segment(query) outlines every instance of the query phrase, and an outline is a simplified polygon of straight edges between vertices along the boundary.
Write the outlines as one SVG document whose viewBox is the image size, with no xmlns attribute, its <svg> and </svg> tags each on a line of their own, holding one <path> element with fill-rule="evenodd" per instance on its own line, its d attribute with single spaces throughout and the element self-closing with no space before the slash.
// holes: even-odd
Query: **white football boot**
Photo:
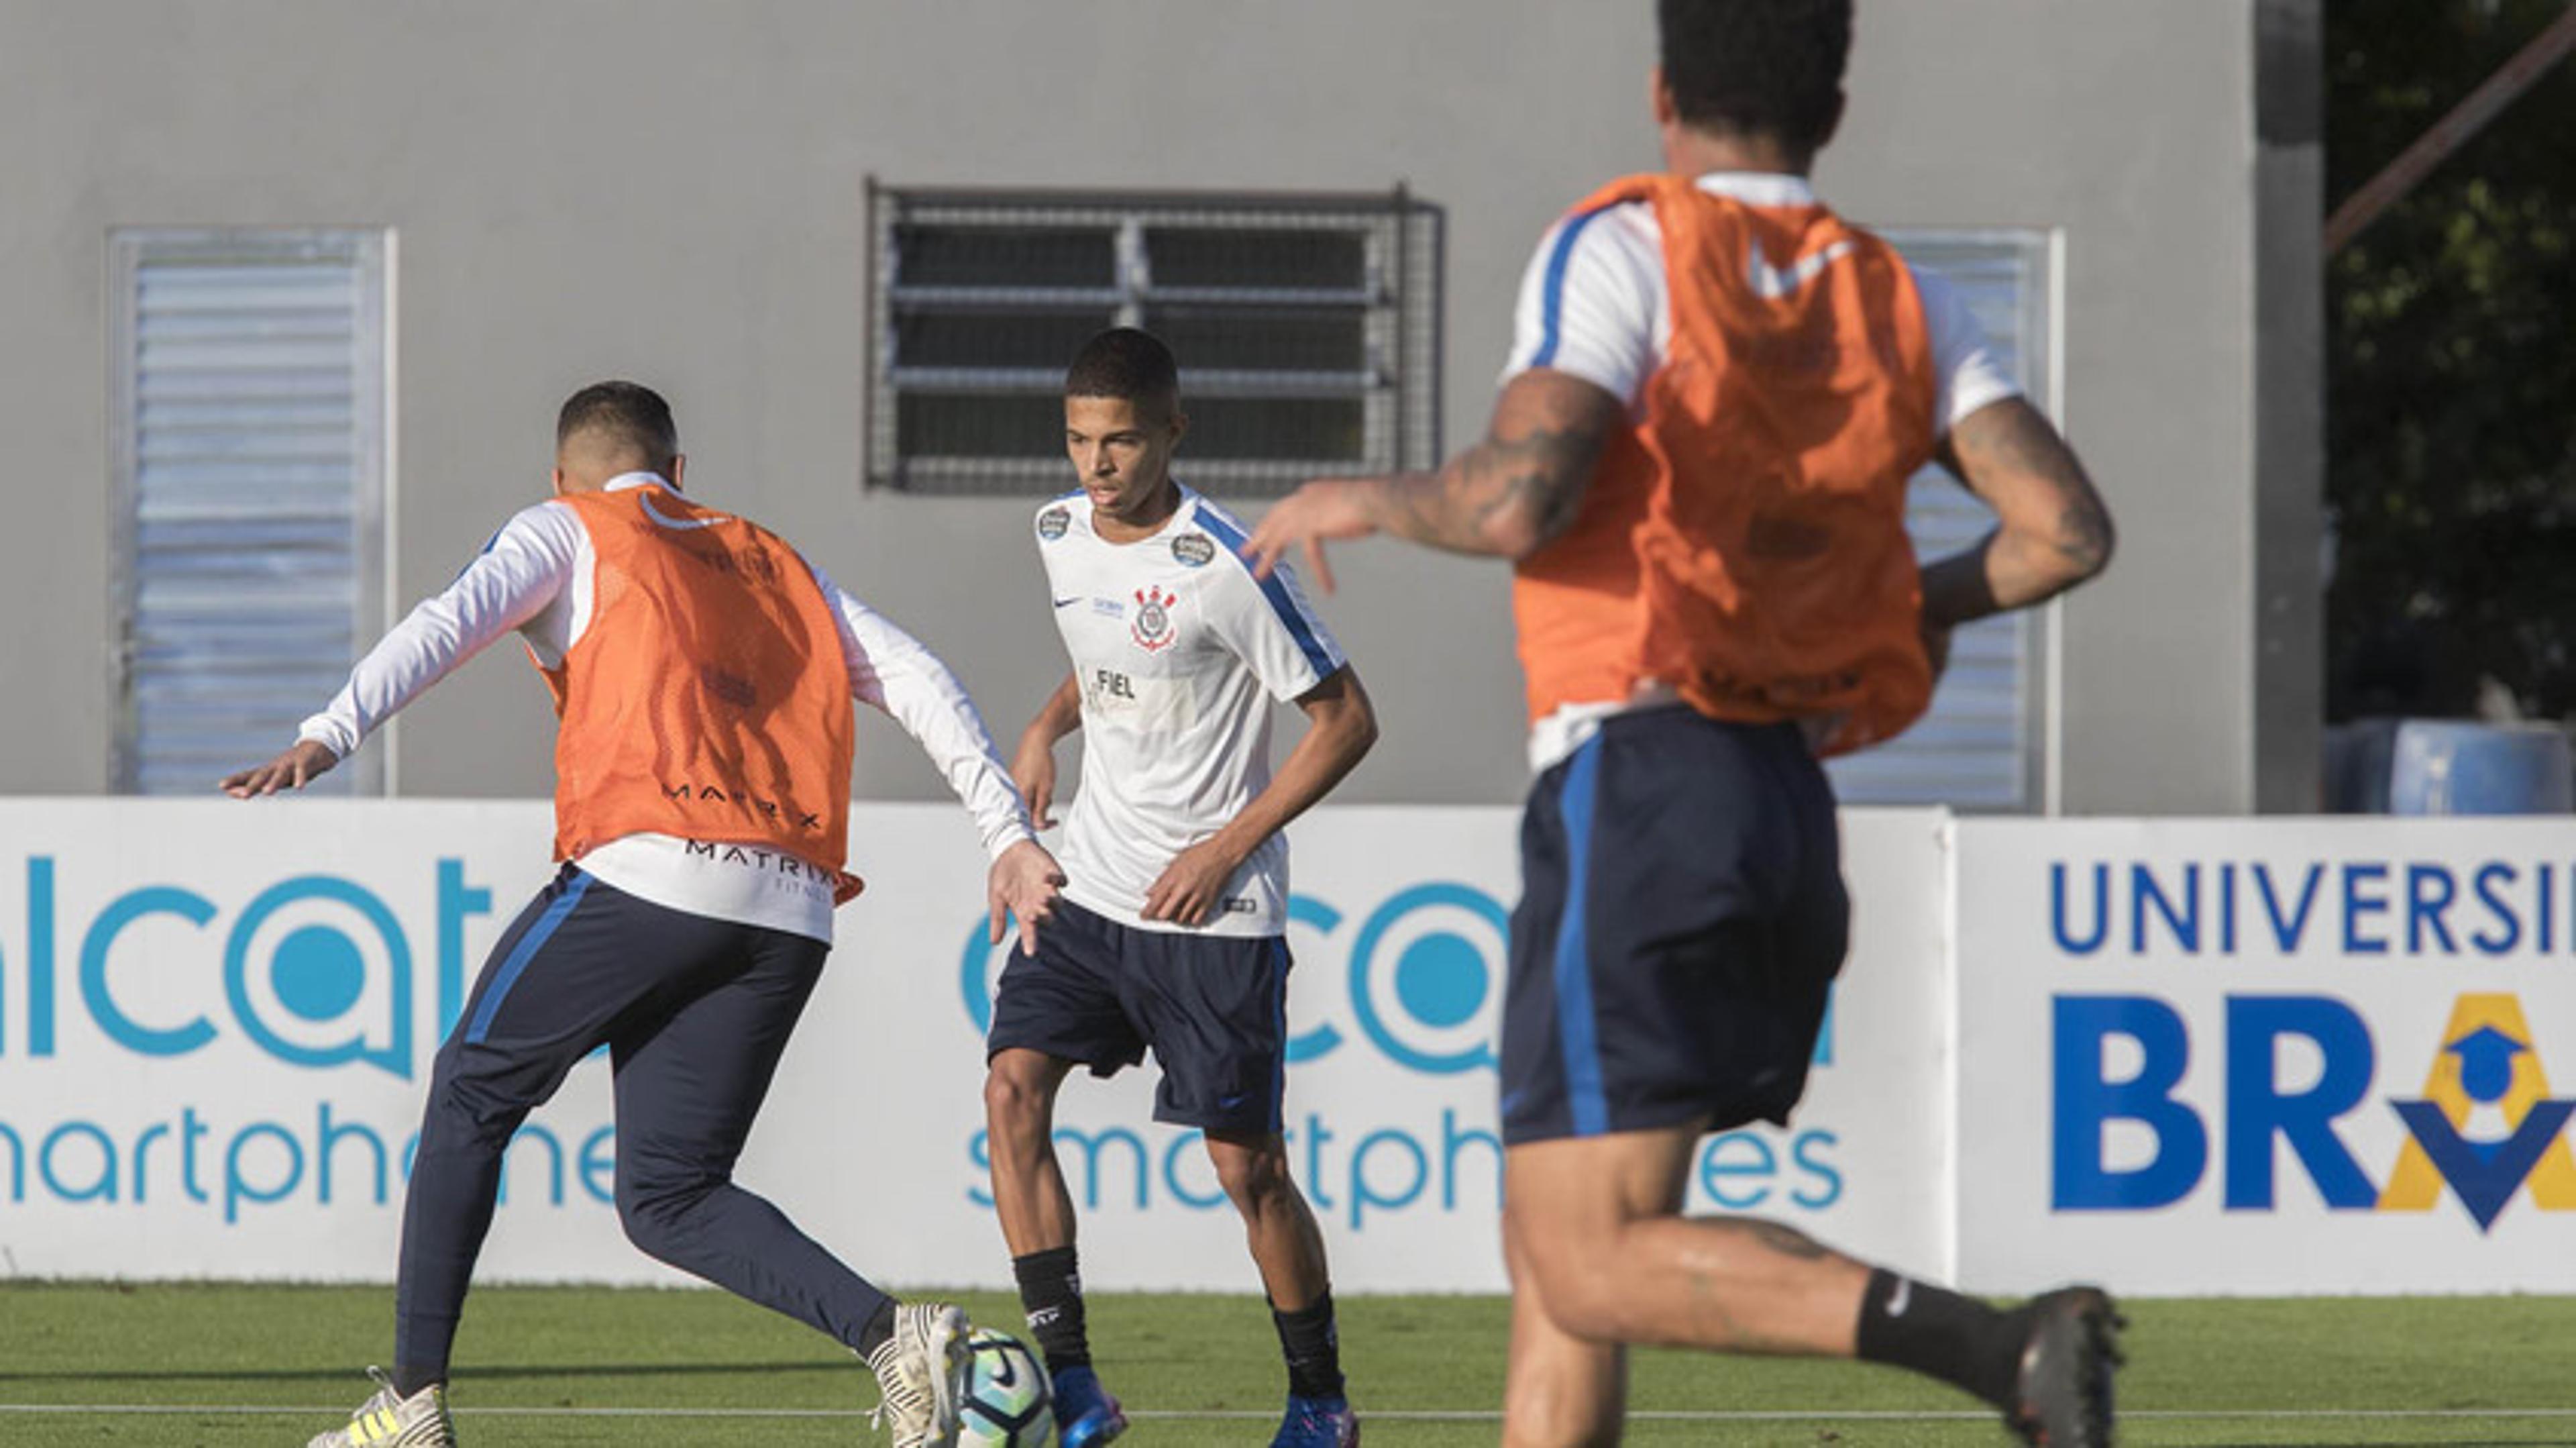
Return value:
<svg viewBox="0 0 2576 1448">
<path fill-rule="evenodd" d="M 378 1390 L 359 1407 L 346 1427 L 321 1434 L 309 1440 L 307 1448 L 453 1448 L 457 1442 L 442 1385 L 432 1385 L 407 1397 L 401 1396 L 383 1370 L 371 1367 L 368 1374 L 378 1385 Z"/>
<path fill-rule="evenodd" d="M 867 1358 L 880 1383 L 883 1399 L 876 1412 L 877 1420 L 890 1429 L 893 1448 L 956 1448 L 961 1387 L 969 1363 L 968 1324 L 962 1309 L 946 1303 L 908 1303 L 897 1306 L 894 1335 Z"/>
</svg>

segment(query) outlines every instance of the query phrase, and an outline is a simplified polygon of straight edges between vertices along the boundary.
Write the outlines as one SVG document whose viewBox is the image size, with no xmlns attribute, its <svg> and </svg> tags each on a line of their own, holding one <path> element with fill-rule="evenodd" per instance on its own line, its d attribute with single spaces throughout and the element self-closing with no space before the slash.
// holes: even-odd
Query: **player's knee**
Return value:
<svg viewBox="0 0 2576 1448">
<path fill-rule="evenodd" d="M 1524 1236 L 1515 1266 L 1519 1289 L 1534 1291 L 1548 1319 L 1566 1334 L 1590 1343 L 1622 1341 L 1618 1313 L 1622 1303 L 1609 1285 L 1612 1276 L 1603 1243 L 1588 1234 L 1530 1234 Z"/>
<path fill-rule="evenodd" d="M 1619 1314 L 1621 1304 L 1600 1278 L 1579 1268 L 1541 1266 L 1537 1285 L 1546 1316 L 1564 1333 L 1588 1343 L 1613 1343 L 1626 1340 Z"/>
<path fill-rule="evenodd" d="M 690 1213 L 722 1179 L 670 1174 L 631 1174 L 620 1172 L 615 1185 L 616 1206 L 621 1227 L 632 1245 L 658 1260 L 674 1261 L 683 1254 Z"/>
<path fill-rule="evenodd" d="M 1284 1148 L 1275 1138 L 1257 1142 L 1231 1142 L 1212 1136 L 1208 1138 L 1210 1156 L 1222 1189 L 1240 1212 L 1253 1216 L 1294 1194 L 1295 1187 L 1288 1169 Z"/>
<path fill-rule="evenodd" d="M 467 1071 L 455 1056 L 443 1050 L 435 1063 L 427 1094 L 428 1131 L 453 1139 L 506 1143 L 532 1108 L 513 1093 L 502 1090 L 494 1081 Z"/>
<path fill-rule="evenodd" d="M 996 1059 L 988 1072 L 983 1093 L 988 1124 L 997 1135 L 1026 1136 L 1043 1131 L 1051 1108 L 1051 1096 L 1042 1072 L 1006 1057 Z"/>
</svg>

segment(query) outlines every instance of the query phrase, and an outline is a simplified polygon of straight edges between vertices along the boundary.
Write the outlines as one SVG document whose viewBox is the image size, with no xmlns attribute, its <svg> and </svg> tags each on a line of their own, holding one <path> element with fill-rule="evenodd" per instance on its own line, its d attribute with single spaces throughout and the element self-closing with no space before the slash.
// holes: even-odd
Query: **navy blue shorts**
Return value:
<svg viewBox="0 0 2576 1448">
<path fill-rule="evenodd" d="M 831 948 L 801 935 L 695 915 L 632 896 L 568 862 L 499 938 L 437 1060 L 437 1077 L 480 1106 L 523 1111 L 548 1100 L 574 1067 L 601 1045 L 610 1047 L 615 1074 L 621 1161 L 652 1143 L 687 1141 L 695 1154 L 730 1169 Z"/>
<path fill-rule="evenodd" d="M 1209 936 L 1132 928 L 1060 900 L 1052 918 L 1039 925 L 1037 953 L 1015 949 L 1000 978 L 987 1043 L 988 1057 L 1019 1047 L 1082 1064 L 1102 1078 L 1141 1062 L 1150 1046 L 1162 1073 L 1154 1119 L 1226 1133 L 1265 1134 L 1282 1130 L 1285 1054 L 1285 990 L 1290 958 L 1283 938 Z"/>
<path fill-rule="evenodd" d="M 1698 1123 L 1719 1131 L 1762 1119 L 1782 1123 L 1803 1092 L 1811 1054 L 1848 941 L 1848 901 L 1841 877 L 1835 808 L 1829 784 L 1794 725 L 1728 725 L 1680 707 L 1614 716 L 1578 751 L 1543 774 L 1532 789 L 1522 825 L 1523 898 L 1514 913 L 1503 1034 L 1501 1112 L 1507 1144 Z"/>
</svg>

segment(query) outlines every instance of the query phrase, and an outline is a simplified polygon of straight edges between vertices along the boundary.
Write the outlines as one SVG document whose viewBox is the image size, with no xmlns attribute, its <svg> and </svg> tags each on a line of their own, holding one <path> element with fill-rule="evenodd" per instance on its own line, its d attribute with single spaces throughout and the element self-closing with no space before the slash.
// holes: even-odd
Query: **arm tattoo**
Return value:
<svg viewBox="0 0 2576 1448">
<path fill-rule="evenodd" d="M 2111 527 L 2107 512 L 2087 486 L 2080 497 L 2069 498 L 2060 518 L 2053 546 L 2072 563 L 2089 572 L 2096 571 L 2107 561 L 2111 548 Z"/>
<path fill-rule="evenodd" d="M 1509 440 L 1489 437 L 1416 486 L 1392 490 L 1385 522 L 1390 531 L 1417 542 L 1473 551 L 1488 535 L 1490 525 L 1516 511 L 1526 512 L 1539 538 L 1551 537 L 1569 523 L 1601 441 L 1563 429 L 1542 428 Z"/>
<path fill-rule="evenodd" d="M 2056 507 L 2054 524 L 2044 542 L 2071 566 L 2088 576 L 2106 563 L 2112 546 L 2112 526 L 2106 509 L 2075 456 L 2044 418 L 2018 398 L 1959 428 L 1951 437 L 1953 469 L 1972 485 L 2001 475 L 2029 480 L 2045 488 Z"/>
<path fill-rule="evenodd" d="M 1586 382 L 1525 374 L 1506 394 L 1487 437 L 1437 471 L 1391 477 L 1376 498 L 1375 520 L 1382 529 L 1412 541 L 1459 552 L 1520 555 L 1558 535 L 1572 522 L 1618 412 L 1614 399 Z"/>
</svg>

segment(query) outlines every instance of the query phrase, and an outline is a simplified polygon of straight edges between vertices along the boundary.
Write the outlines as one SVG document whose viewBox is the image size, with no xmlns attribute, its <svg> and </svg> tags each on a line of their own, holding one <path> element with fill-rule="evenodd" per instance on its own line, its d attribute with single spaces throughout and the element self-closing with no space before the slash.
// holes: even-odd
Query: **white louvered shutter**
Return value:
<svg viewBox="0 0 2576 1448">
<path fill-rule="evenodd" d="M 221 774 L 267 758 L 292 741 L 297 723 L 329 699 L 382 624 L 387 466 L 386 243 L 381 231 L 122 231 L 114 237 L 120 590 L 119 719 L 115 788 L 142 794 L 207 794 Z M 382 791 L 382 748 L 362 751 L 316 787 L 336 794 Z"/>
<path fill-rule="evenodd" d="M 1839 798 L 1857 804 L 1943 804 L 1977 810 L 2028 811 L 2044 807 L 2045 618 L 2025 610 L 1979 622 L 1956 632 L 1948 668 L 1929 712 L 1899 739 L 1828 764 Z M 1981 324 L 1995 356 L 2041 410 L 2051 410 L 2050 247 L 2046 233 L 1892 229 L 1881 232 L 1917 268 L 1942 275 L 1957 288 Z M 1969 547 L 1994 526 L 1992 512 L 1936 465 L 1912 480 L 1907 520 L 1919 557 L 1929 561 Z"/>
<path fill-rule="evenodd" d="M 965 192 L 871 187 L 871 395 L 867 474 L 871 483 L 920 493 L 1045 495 L 1063 488 L 1062 389 L 1065 367 L 1090 336 L 1112 324 L 1139 325 L 1164 339 L 1177 355 L 1191 423 L 1186 474 L 1195 485 L 1233 497 L 1276 497 L 1310 476 L 1436 466 L 1439 456 L 1439 311 L 1442 212 L 1400 191 L 1371 196 Z"/>
</svg>

